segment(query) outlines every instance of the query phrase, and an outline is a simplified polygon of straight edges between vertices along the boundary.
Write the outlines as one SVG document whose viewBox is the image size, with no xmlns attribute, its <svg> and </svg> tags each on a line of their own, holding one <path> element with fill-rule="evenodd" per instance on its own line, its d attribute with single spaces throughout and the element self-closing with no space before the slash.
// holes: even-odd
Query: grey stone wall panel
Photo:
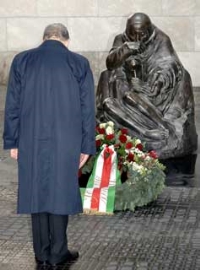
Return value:
<svg viewBox="0 0 200 270">
<path fill-rule="evenodd" d="M 14 57 L 17 53 L 18 52 L 4 52 L 0 53 L 0 85 L 6 85 L 8 81 L 9 72 L 11 63 Z"/>
<path fill-rule="evenodd" d="M 41 16 L 91 16 L 96 16 L 98 15 L 98 11 L 97 0 L 38 0 L 37 3 L 38 11 L 38 15 Z"/>
<path fill-rule="evenodd" d="M 185 68 L 187 69 L 191 76 L 192 80 L 193 86 L 200 86 L 200 52 L 179 52 L 178 55 Z"/>
<path fill-rule="evenodd" d="M 75 51 L 107 51 L 111 48 L 115 35 L 123 31 L 125 27 L 126 18 L 122 17 L 118 17 L 117 19 L 113 17 L 93 18 L 85 18 L 68 18 L 68 25 L 70 33 L 71 38 L 71 42 L 70 47 Z"/>
<path fill-rule="evenodd" d="M 196 4 L 196 0 L 162 0 L 163 6 L 163 15 L 166 16 L 193 16 L 195 13 Z"/>
<path fill-rule="evenodd" d="M 64 24 L 67 25 L 67 18 L 11 18 L 7 19 L 7 34 L 8 50 L 11 51 L 15 50 L 18 51 L 29 49 L 32 47 L 38 46 L 42 41 L 43 32 L 45 27 L 50 23 L 59 22 Z"/>
<path fill-rule="evenodd" d="M 0 17 L 4 17 L 23 16 L 35 16 L 37 15 L 37 11 L 36 0 L 0 0 Z"/>
<path fill-rule="evenodd" d="M 200 17 L 196 17 L 195 20 L 195 51 L 200 51 Z"/>
<path fill-rule="evenodd" d="M 144 12 L 150 15 L 154 15 L 158 16 L 162 15 L 162 1 L 160 0 L 124 0 L 117 0 L 119 1 L 113 0 L 98 0 L 99 12 L 99 16 L 128 16 L 136 12 Z"/>
<path fill-rule="evenodd" d="M 6 19 L 0 19 L 0 51 L 7 51 L 7 40 L 6 25 Z"/>
<path fill-rule="evenodd" d="M 185 52 L 186 51 L 191 52 L 189 51 L 194 51 L 194 21 L 192 17 L 152 17 L 152 22 L 170 37 L 174 47 L 176 51 L 181 51 Z"/>
<path fill-rule="evenodd" d="M 195 15 L 200 16 L 200 1 L 198 0 L 196 0 L 195 13 Z"/>
</svg>

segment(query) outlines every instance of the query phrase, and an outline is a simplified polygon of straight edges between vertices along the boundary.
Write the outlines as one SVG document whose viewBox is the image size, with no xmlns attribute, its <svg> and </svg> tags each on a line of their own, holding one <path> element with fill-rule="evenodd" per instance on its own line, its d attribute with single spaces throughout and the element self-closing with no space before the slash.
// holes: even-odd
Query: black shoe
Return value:
<svg viewBox="0 0 200 270">
<path fill-rule="evenodd" d="M 77 260 L 79 256 L 79 253 L 76 251 L 69 251 L 64 260 L 60 262 L 52 264 L 53 267 L 61 266 L 67 263 L 69 263 Z"/>
<path fill-rule="evenodd" d="M 36 260 L 37 265 L 42 266 L 46 266 L 50 265 L 48 261 L 46 260 L 43 261 L 38 259 L 38 258 L 35 257 L 35 262 Z"/>
<path fill-rule="evenodd" d="M 50 267 L 52 266 L 48 265 L 38 265 L 37 263 L 35 270 L 48 270 L 52 269 Z M 57 270 L 61 270 L 59 269 L 54 269 Z"/>
</svg>

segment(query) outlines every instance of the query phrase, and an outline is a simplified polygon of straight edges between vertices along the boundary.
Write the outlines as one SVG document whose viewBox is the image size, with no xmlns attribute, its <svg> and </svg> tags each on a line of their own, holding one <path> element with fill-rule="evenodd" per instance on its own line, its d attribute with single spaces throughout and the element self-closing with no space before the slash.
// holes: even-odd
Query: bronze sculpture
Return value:
<svg viewBox="0 0 200 270">
<path fill-rule="evenodd" d="M 107 70 L 102 72 L 100 78 L 97 91 L 97 122 L 112 120 L 119 127 L 127 127 L 131 135 L 138 137 L 146 143 L 147 149 L 156 149 L 159 157 L 163 159 L 181 156 L 191 153 L 197 149 L 197 136 L 194 118 L 194 100 L 190 75 L 184 68 L 179 59 L 173 47 L 169 37 L 154 25 L 151 22 L 150 18 L 145 13 L 136 13 L 127 20 L 125 32 L 116 36 L 111 50 L 106 60 Z"/>
</svg>

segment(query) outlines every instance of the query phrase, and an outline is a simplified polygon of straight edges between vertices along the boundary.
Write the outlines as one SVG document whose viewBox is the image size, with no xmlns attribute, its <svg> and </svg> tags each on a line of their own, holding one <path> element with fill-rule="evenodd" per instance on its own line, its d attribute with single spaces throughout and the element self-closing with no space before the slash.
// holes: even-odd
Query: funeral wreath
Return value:
<svg viewBox="0 0 200 270">
<path fill-rule="evenodd" d="M 134 211 L 136 207 L 146 205 L 151 202 L 154 201 L 163 190 L 165 186 L 164 184 L 165 180 L 164 165 L 158 161 L 158 157 L 155 151 L 145 151 L 145 146 L 140 139 L 132 137 L 128 135 L 128 130 L 124 128 L 120 129 L 116 129 L 113 122 L 109 120 L 109 122 L 100 124 L 96 128 L 96 142 L 97 152 L 95 156 L 91 157 L 83 167 L 81 171 L 83 174 L 88 173 L 92 173 L 94 166 L 98 167 L 98 158 L 103 148 L 108 147 L 112 148 L 116 155 L 117 169 L 121 174 L 126 175 L 126 181 L 116 185 L 114 205 L 114 210 L 126 210 L 128 209 Z"/>
</svg>

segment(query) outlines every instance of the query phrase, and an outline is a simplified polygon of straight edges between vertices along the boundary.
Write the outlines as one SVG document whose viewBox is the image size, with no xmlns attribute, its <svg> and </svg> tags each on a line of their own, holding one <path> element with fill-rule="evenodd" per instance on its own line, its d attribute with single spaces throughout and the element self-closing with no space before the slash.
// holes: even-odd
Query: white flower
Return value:
<svg viewBox="0 0 200 270">
<path fill-rule="evenodd" d="M 147 167 L 146 169 L 143 165 L 140 165 L 135 162 L 132 163 L 132 168 L 134 171 L 138 171 L 141 175 L 142 173 L 147 171 Z"/>
<path fill-rule="evenodd" d="M 140 171 L 142 169 L 140 168 L 144 166 L 139 165 L 135 162 L 133 162 L 132 165 L 132 169 L 136 171 Z"/>
<path fill-rule="evenodd" d="M 138 157 L 145 157 L 145 154 L 144 153 L 140 151 L 140 153 L 138 153 Z"/>
<path fill-rule="evenodd" d="M 108 125 L 112 127 L 114 127 L 114 122 L 110 121 L 108 121 L 107 124 Z"/>
<path fill-rule="evenodd" d="M 145 159 L 146 161 L 150 161 L 152 158 L 150 156 L 146 156 Z"/>
<path fill-rule="evenodd" d="M 129 164 L 129 162 L 128 161 L 124 161 L 123 164 L 128 166 Z"/>
<path fill-rule="evenodd" d="M 110 126 L 108 126 L 105 131 L 106 131 L 106 134 L 109 135 L 114 133 L 114 129 Z"/>
<path fill-rule="evenodd" d="M 101 123 L 99 126 L 101 129 L 106 127 L 106 123 Z"/>
<path fill-rule="evenodd" d="M 142 151 L 137 148 L 133 148 L 134 153 L 135 153 L 140 157 L 145 156 L 145 155 Z"/>
<path fill-rule="evenodd" d="M 135 145 L 141 144 L 141 140 L 140 139 L 136 139 L 135 141 Z"/>
<path fill-rule="evenodd" d="M 104 139 L 104 135 L 103 134 L 99 134 L 96 136 L 96 140 L 103 140 Z"/>
</svg>

